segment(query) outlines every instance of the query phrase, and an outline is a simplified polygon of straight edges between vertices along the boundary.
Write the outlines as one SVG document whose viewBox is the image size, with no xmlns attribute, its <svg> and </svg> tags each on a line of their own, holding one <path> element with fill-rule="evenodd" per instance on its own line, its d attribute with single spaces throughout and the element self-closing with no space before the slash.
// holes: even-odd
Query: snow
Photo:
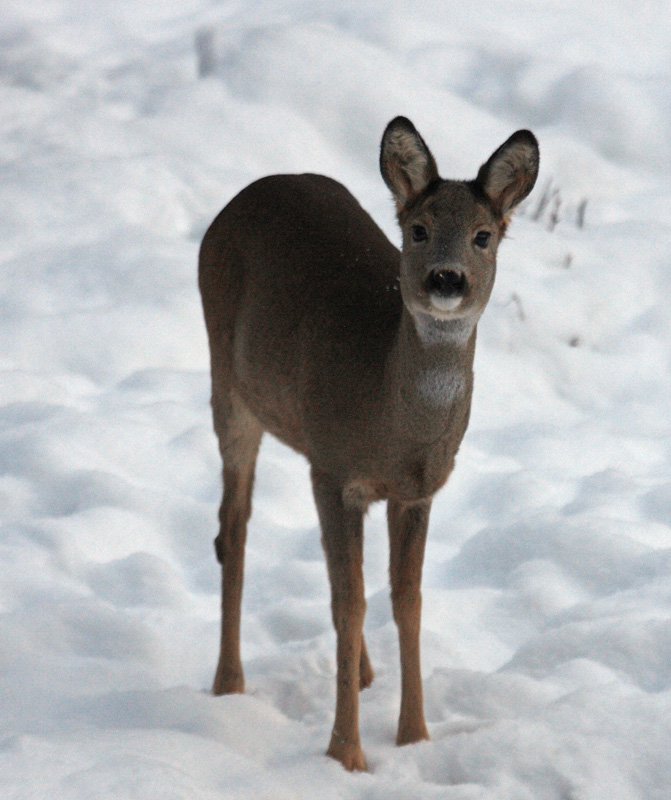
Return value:
<svg viewBox="0 0 671 800">
<path fill-rule="evenodd" d="M 0 796 L 8 798 L 325 798 L 491 800 L 667 800 L 671 783 L 671 271 L 671 20 L 666 3 L 492 0 L 488 3 L 281 0 L 161 3 L 131 0 L 100 6 L 79 0 L 1 4 L 0 43 L 0 714 Z M 384 508 L 375 505 L 366 521 L 367 643 L 377 680 L 361 696 L 361 736 L 370 772 L 350 775 L 324 755 L 335 709 L 335 652 L 327 580 L 305 462 L 270 438 L 262 446 L 248 546 L 242 632 L 247 695 L 215 698 L 210 693 L 218 646 L 219 573 L 212 546 L 220 491 L 220 464 L 209 413 L 208 354 L 195 278 L 198 242 L 212 217 L 240 188 L 265 173 L 321 171 L 344 182 L 397 243 L 392 201 L 376 167 L 383 126 L 398 113 L 411 118 L 429 144 L 445 177 L 473 177 L 479 165 L 517 128 L 531 127 L 541 143 L 541 176 L 501 246 L 496 288 L 479 326 L 472 419 L 451 480 L 434 502 L 424 578 L 423 667 L 430 742 L 397 749 L 393 744 L 400 696 L 397 639 L 388 597 Z"/>
</svg>

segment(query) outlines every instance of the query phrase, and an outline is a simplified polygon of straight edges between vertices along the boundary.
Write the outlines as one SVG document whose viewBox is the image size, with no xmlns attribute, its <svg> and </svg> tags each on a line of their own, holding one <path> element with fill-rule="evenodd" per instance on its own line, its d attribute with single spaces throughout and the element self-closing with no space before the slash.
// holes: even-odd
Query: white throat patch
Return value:
<svg viewBox="0 0 671 800">
<path fill-rule="evenodd" d="M 452 371 L 447 368 L 437 368 L 425 371 L 418 376 L 417 388 L 420 396 L 425 403 L 437 407 L 447 407 L 464 395 L 466 389 L 466 385 L 463 375 L 459 372 Z"/>
</svg>

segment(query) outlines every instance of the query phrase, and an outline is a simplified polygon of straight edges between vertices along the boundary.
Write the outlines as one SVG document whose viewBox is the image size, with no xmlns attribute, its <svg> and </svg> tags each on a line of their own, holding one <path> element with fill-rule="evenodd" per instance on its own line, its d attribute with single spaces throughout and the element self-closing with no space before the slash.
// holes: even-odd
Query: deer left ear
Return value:
<svg viewBox="0 0 671 800">
<path fill-rule="evenodd" d="M 497 214 L 502 218 L 508 216 L 513 210 L 531 191 L 536 181 L 539 165 L 539 147 L 535 137 L 529 130 L 519 130 L 495 151 L 489 159 L 480 169 L 476 180 L 492 203 Z"/>
</svg>

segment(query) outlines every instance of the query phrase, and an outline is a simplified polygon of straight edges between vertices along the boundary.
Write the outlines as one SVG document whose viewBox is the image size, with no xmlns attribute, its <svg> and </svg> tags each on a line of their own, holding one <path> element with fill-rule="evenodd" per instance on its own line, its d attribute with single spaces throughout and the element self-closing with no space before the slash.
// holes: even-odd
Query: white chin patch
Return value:
<svg viewBox="0 0 671 800">
<path fill-rule="evenodd" d="M 462 296 L 443 297 L 431 293 L 430 298 L 431 305 L 438 311 L 445 313 L 451 312 L 457 309 L 461 304 L 463 300 Z"/>
<path fill-rule="evenodd" d="M 427 347 L 448 344 L 460 346 L 464 346 L 470 339 L 478 317 L 462 318 L 441 318 L 424 311 L 413 314 L 416 331 L 423 344 Z"/>
</svg>

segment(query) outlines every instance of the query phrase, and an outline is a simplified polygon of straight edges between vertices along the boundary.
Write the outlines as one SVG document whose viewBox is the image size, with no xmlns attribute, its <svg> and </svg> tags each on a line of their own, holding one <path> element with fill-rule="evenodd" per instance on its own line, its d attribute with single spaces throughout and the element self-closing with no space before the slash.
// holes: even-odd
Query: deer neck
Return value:
<svg viewBox="0 0 671 800">
<path fill-rule="evenodd" d="M 404 307 L 390 362 L 388 377 L 391 390 L 390 397 L 393 407 L 392 415 L 403 430 L 414 431 L 422 438 L 440 435 L 441 419 L 447 424 L 454 405 L 469 405 L 472 389 L 472 369 L 475 345 L 477 320 L 469 319 L 439 320 L 424 314 L 412 314 Z"/>
</svg>

